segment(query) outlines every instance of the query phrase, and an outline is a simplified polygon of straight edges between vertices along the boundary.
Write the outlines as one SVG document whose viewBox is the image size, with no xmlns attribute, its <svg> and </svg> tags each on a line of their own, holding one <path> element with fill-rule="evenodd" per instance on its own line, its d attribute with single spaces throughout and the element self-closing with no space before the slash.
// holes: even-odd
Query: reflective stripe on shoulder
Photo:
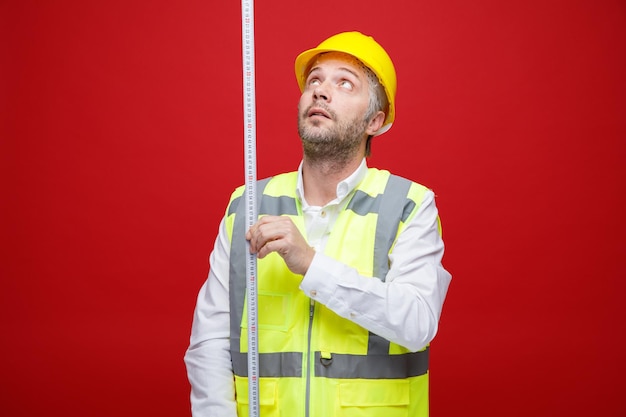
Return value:
<svg viewBox="0 0 626 417">
<path fill-rule="evenodd" d="M 244 309 L 246 290 L 246 263 L 242 260 L 246 259 L 247 244 L 245 238 L 245 204 L 241 204 L 241 196 L 234 199 L 229 206 L 229 210 L 236 211 L 231 240 L 230 256 L 229 283 L 230 313 L 231 351 L 239 351 L 239 339 L 231 336 L 240 333 L 239 325 L 241 324 Z M 263 191 L 270 179 L 269 178 L 257 182 L 257 205 L 260 206 L 259 201 L 262 199 Z"/>
</svg>

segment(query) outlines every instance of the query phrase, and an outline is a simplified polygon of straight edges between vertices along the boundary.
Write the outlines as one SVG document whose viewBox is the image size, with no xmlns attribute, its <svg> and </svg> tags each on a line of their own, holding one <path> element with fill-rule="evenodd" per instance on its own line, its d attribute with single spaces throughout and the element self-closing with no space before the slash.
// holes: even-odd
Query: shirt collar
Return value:
<svg viewBox="0 0 626 417">
<path fill-rule="evenodd" d="M 337 184 L 336 195 L 336 199 L 332 201 L 337 204 L 348 195 L 357 187 L 367 174 L 368 168 L 365 157 L 356 170 L 346 178 Z M 301 162 L 298 169 L 298 179 L 297 183 L 296 194 L 303 207 L 309 206 L 304 197 L 304 191 L 302 175 L 302 169 L 303 163 Z"/>
</svg>

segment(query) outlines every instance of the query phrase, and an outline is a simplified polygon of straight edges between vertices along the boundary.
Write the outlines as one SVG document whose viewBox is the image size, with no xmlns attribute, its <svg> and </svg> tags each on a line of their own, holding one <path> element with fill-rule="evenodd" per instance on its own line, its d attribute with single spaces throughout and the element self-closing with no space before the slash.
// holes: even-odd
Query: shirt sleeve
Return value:
<svg viewBox="0 0 626 417">
<path fill-rule="evenodd" d="M 193 417 L 237 417 L 234 382 L 229 342 L 230 332 L 229 297 L 229 246 L 224 219 L 222 219 L 213 250 L 210 256 L 210 269 L 208 278 L 199 292 L 195 310 L 189 346 L 184 357 L 189 381 L 191 385 L 191 405 Z"/>
<path fill-rule="evenodd" d="M 439 231 L 439 220 L 433 192 L 428 190 L 417 212 L 400 234 L 394 247 L 389 256 L 390 268 L 384 280 L 361 276 L 356 270 L 322 253 L 316 254 L 300 285 L 301 289 L 314 300 L 321 303 L 339 315 L 352 321 L 380 336 L 414 351 L 420 350 L 435 337 L 444 301 L 452 275 L 441 264 L 444 252 L 444 244 Z"/>
</svg>

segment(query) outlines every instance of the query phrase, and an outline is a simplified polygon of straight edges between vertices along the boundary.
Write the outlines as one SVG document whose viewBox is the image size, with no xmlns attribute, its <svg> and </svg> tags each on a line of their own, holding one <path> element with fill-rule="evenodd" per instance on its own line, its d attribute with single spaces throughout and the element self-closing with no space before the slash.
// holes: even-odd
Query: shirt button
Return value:
<svg viewBox="0 0 626 417">
<path fill-rule="evenodd" d="M 323 210 L 321 212 L 321 217 L 324 218 L 326 217 L 326 212 L 327 211 Z"/>
<path fill-rule="evenodd" d="M 311 297 L 316 297 L 317 293 L 317 291 L 316 290 L 312 290 L 310 293 Z"/>
</svg>

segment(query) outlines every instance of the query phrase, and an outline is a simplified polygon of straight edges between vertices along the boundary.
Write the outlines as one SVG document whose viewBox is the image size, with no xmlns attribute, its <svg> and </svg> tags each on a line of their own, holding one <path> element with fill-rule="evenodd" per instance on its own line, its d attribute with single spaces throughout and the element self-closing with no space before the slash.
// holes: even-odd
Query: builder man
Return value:
<svg viewBox="0 0 626 417">
<path fill-rule="evenodd" d="M 451 275 L 441 266 L 444 246 L 433 192 L 419 184 L 366 165 L 372 138 L 389 130 L 395 117 L 396 72 L 387 52 L 372 38 L 355 31 L 335 35 L 296 57 L 295 72 L 301 92 L 298 125 L 304 156 L 297 171 L 281 174 L 259 182 L 259 221 L 246 231 L 242 186 L 233 193 L 211 254 L 209 277 L 199 293 L 189 347 L 185 357 L 190 385 L 193 416 L 236 417 L 248 416 L 247 331 L 245 288 L 246 238 L 250 243 L 250 251 L 258 255 L 258 331 L 260 415 L 298 417 L 367 416 L 371 417 L 428 416 L 428 347 L 436 332 Z"/>
</svg>

